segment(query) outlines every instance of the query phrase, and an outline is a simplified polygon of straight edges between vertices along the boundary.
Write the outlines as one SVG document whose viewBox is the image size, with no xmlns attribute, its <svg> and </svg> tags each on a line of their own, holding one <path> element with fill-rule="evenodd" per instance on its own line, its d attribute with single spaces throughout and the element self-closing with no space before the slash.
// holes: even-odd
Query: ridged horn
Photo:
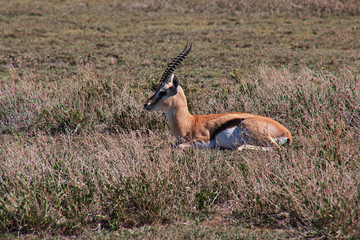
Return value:
<svg viewBox="0 0 360 240">
<path fill-rule="evenodd" d="M 190 45 L 187 42 L 186 46 L 182 52 L 174 59 L 173 59 L 171 63 L 169 64 L 168 65 L 161 78 L 160 83 L 168 83 L 170 80 L 170 78 L 175 69 L 176 69 L 189 53 L 190 52 L 192 47 L 192 43 L 190 43 Z M 187 46 L 189 45 L 189 47 Z"/>
</svg>

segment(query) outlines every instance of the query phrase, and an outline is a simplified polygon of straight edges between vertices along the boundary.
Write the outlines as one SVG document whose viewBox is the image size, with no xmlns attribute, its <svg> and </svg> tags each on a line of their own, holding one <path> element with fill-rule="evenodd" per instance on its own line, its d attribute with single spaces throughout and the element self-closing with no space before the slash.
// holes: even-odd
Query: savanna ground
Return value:
<svg viewBox="0 0 360 240">
<path fill-rule="evenodd" d="M 360 238 L 360 1 L 307 0 L 181 1 L 94 1 L 56 0 L 48 1 L 2 0 L 0 7 L 0 238 L 36 238 L 40 237 L 73 238 L 136 238 L 239 239 L 328 238 Z M 154 89 L 165 67 L 183 48 L 187 42 L 193 42 L 193 50 L 176 72 L 187 95 L 191 113 L 205 114 L 235 111 L 255 113 L 273 118 L 289 128 L 295 138 L 292 146 L 269 152 L 246 151 L 182 150 L 168 148 L 173 141 L 164 114 L 146 112 L 142 105 Z"/>
</svg>

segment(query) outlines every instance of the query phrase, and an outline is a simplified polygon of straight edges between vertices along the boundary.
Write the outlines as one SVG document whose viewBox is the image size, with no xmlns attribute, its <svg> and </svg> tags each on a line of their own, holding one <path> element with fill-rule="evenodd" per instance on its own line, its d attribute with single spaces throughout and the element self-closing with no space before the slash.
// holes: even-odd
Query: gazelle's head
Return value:
<svg viewBox="0 0 360 240">
<path fill-rule="evenodd" d="M 173 103 L 173 97 L 178 94 L 179 88 L 179 80 L 173 73 L 174 71 L 180 64 L 189 53 L 191 50 L 192 44 L 188 48 L 188 43 L 185 48 L 168 66 L 164 72 L 162 76 L 158 87 L 156 91 L 146 102 L 144 106 L 146 110 L 151 111 L 166 111 Z"/>
</svg>

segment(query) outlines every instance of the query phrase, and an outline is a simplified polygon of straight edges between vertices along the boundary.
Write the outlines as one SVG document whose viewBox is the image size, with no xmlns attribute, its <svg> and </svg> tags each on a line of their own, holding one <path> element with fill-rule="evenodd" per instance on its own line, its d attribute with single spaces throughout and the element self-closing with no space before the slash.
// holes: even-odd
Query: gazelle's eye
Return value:
<svg viewBox="0 0 360 240">
<path fill-rule="evenodd" d="M 160 93 L 159 91 L 159 96 L 162 97 L 163 97 L 168 93 L 165 91 L 161 91 Z"/>
</svg>

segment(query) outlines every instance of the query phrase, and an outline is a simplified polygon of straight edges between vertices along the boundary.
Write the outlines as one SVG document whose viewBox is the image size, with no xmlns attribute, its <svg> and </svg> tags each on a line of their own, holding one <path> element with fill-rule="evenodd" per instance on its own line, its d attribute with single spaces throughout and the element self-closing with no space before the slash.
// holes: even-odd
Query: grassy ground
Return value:
<svg viewBox="0 0 360 240">
<path fill-rule="evenodd" d="M 279 1 L 265 0 L 254 3 L 250 1 L 124 1 L 15 1 L 2 1 L 0 11 L 0 238 L 11 238 L 18 236 L 31 239 L 37 237 L 128 238 L 248 238 L 258 239 L 324 237 L 358 238 L 360 234 L 360 109 L 360 5 L 359 1 Z M 194 150 L 178 150 L 167 147 L 174 141 L 163 114 L 145 112 L 143 104 L 154 88 L 168 62 L 181 51 L 187 42 L 193 42 L 193 51 L 176 72 L 187 95 L 191 113 L 202 114 L 236 111 L 254 113 L 274 118 L 290 129 L 294 137 L 294 146 L 273 152 Z"/>
</svg>

